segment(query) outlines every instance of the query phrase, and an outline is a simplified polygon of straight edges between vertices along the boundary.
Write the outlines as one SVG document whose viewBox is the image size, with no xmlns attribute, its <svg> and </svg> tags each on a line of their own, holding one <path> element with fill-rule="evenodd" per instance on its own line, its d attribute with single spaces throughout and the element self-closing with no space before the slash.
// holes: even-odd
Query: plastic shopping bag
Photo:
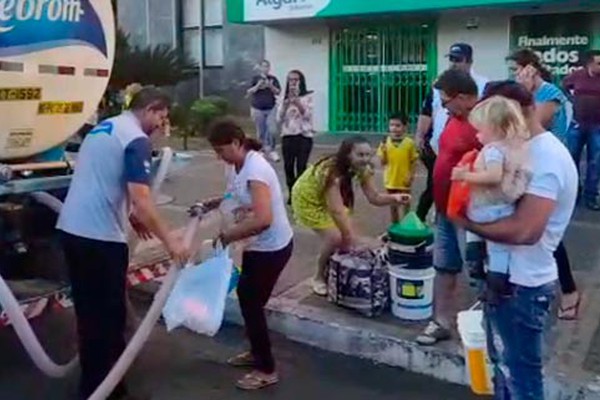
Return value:
<svg viewBox="0 0 600 400">
<path fill-rule="evenodd" d="M 463 181 L 452 181 L 447 208 L 447 214 L 450 219 L 465 216 L 470 199 L 470 189 L 468 184 Z M 464 155 L 460 162 L 457 165 L 457 167 L 466 167 L 472 170 L 479 151 L 473 150 Z"/>
<path fill-rule="evenodd" d="M 218 248 L 210 258 L 198 265 L 192 266 L 181 271 L 180 275 L 171 293 L 163 310 L 163 315 L 169 332 L 178 327 L 183 326 L 197 333 L 210 336 L 214 336 L 220 328 L 223 320 L 226 299 L 229 289 L 232 275 L 233 263 L 229 255 L 229 249 Z"/>
</svg>

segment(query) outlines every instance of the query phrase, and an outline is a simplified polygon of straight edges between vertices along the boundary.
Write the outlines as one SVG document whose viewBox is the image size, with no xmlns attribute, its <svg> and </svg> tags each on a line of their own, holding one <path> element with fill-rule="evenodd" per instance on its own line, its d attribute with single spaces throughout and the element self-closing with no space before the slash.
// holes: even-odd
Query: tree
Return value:
<svg viewBox="0 0 600 400">
<path fill-rule="evenodd" d="M 131 47 L 129 35 L 117 28 L 116 37 L 115 59 L 110 84 L 113 89 L 121 89 L 133 82 L 137 82 L 143 85 L 168 86 L 174 85 L 190 76 L 191 64 L 185 56 L 178 50 L 165 45 L 141 47 Z"/>
</svg>

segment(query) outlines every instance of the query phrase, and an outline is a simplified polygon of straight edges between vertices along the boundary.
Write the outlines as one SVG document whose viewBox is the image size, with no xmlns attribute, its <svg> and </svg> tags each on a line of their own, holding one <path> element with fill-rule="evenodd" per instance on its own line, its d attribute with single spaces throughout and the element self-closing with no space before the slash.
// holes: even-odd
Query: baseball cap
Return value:
<svg viewBox="0 0 600 400">
<path fill-rule="evenodd" d="M 464 43 L 454 43 L 450 48 L 449 53 L 445 56 L 452 58 L 457 58 L 463 60 L 471 61 L 473 58 L 473 49 L 471 45 Z"/>
</svg>

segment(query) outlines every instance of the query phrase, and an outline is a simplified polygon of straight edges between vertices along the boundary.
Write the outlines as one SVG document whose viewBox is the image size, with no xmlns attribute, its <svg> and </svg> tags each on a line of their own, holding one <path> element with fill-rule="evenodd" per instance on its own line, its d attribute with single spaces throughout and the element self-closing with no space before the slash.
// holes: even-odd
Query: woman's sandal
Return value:
<svg viewBox="0 0 600 400">
<path fill-rule="evenodd" d="M 253 371 L 237 381 L 236 385 L 239 389 L 251 391 L 252 390 L 259 390 L 273 385 L 279 382 L 278 374 L 274 373 L 268 376 L 260 373 L 261 372 Z"/>
<path fill-rule="evenodd" d="M 231 358 L 227 361 L 228 366 L 229 365 L 235 367 L 252 367 L 256 364 L 254 358 L 250 352 L 245 352 Z"/>
<path fill-rule="evenodd" d="M 578 319 L 582 297 L 578 292 L 576 303 L 570 306 L 565 308 L 559 306 L 558 317 L 560 320 L 569 321 L 573 321 Z"/>
</svg>

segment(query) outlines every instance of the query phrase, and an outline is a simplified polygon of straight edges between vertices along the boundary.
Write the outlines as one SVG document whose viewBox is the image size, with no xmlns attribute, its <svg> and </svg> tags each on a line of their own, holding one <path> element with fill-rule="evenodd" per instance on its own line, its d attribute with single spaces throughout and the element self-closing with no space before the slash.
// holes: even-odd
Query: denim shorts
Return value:
<svg viewBox="0 0 600 400">
<path fill-rule="evenodd" d="M 435 236 L 433 260 L 434 266 L 437 271 L 455 274 L 462 272 L 465 249 L 465 231 L 455 225 L 444 215 L 437 213 L 436 220 Z"/>
</svg>

